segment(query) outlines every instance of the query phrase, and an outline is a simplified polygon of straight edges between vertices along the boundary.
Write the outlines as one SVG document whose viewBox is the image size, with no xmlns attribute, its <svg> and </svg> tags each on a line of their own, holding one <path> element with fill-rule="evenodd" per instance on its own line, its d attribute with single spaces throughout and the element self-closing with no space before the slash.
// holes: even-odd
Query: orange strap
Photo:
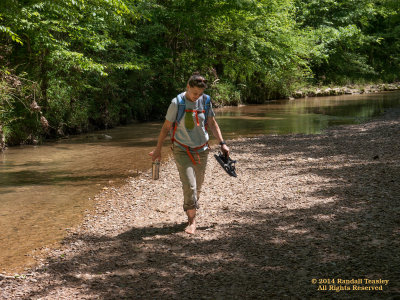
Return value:
<svg viewBox="0 0 400 300">
<path fill-rule="evenodd" d="M 201 149 L 205 146 L 208 145 L 208 142 L 198 147 L 192 148 L 191 148 L 188 146 L 181 143 L 175 139 L 173 139 L 173 142 L 175 142 L 186 149 L 186 151 L 193 164 L 196 165 L 196 161 L 194 160 L 193 156 L 190 151 L 191 150 L 196 152 L 198 159 L 198 163 L 201 164 L 200 157 L 199 153 L 196 151 Z"/>
</svg>

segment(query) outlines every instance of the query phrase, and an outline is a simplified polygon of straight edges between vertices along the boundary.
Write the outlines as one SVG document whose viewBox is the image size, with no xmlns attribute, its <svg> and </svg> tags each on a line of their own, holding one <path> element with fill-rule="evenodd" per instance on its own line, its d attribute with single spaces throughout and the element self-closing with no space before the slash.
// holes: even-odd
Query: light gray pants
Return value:
<svg viewBox="0 0 400 300">
<path fill-rule="evenodd" d="M 174 145 L 173 149 L 173 153 L 182 184 L 184 199 L 183 209 L 185 210 L 196 209 L 200 208 L 198 202 L 204 178 L 208 156 L 209 150 L 204 151 L 199 153 L 200 159 L 200 163 L 198 163 L 198 157 L 196 153 L 192 154 L 196 162 L 195 166 L 192 161 L 188 155 L 186 151 L 179 147 Z"/>
</svg>

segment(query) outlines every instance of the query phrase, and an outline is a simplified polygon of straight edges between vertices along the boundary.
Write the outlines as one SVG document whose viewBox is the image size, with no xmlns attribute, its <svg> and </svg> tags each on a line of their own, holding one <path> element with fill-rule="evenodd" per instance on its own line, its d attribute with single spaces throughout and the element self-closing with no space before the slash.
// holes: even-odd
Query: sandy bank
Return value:
<svg viewBox="0 0 400 300">
<path fill-rule="evenodd" d="M 313 298 L 330 297 L 345 299 L 389 299 L 400 293 L 400 222 L 400 111 L 391 111 L 380 119 L 365 124 L 332 128 L 319 135 L 262 136 L 229 141 L 233 158 L 238 160 L 237 169 L 238 179 L 227 176 L 212 156 L 208 167 L 198 217 L 199 230 L 194 237 L 183 233 L 185 219 L 182 209 L 182 197 L 178 174 L 173 161 L 162 163 L 161 180 L 151 181 L 149 172 L 130 179 L 122 188 L 104 190 L 97 198 L 96 210 L 86 217 L 82 226 L 73 230 L 59 250 L 49 250 L 47 258 L 36 268 L 19 278 L 0 278 L 0 298 L 6 299 L 255 299 Z M 336 284 L 339 280 L 360 279 L 389 280 L 381 289 L 345 290 L 346 284 Z M 338 292 L 319 280 L 334 279 L 336 283 L 331 285 L 344 287 Z M 328 291 L 317 289 L 326 285 Z M 373 286 L 361 283 L 361 287 Z"/>
</svg>

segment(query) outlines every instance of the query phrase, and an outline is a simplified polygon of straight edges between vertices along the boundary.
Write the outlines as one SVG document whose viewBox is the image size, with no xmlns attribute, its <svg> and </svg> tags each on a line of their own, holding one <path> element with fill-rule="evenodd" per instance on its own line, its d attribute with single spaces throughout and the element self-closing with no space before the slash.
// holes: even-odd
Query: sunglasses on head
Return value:
<svg viewBox="0 0 400 300">
<path fill-rule="evenodd" d="M 203 83 L 207 84 L 208 82 L 206 79 L 198 78 L 194 80 L 196 83 Z"/>
</svg>

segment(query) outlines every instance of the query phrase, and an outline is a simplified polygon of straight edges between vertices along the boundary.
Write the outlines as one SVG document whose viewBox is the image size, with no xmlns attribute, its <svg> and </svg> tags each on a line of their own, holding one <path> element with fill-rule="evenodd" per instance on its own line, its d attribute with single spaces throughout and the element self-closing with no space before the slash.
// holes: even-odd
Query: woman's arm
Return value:
<svg viewBox="0 0 400 300">
<path fill-rule="evenodd" d="M 208 125 L 212 132 L 214 136 L 217 140 L 221 147 L 222 152 L 228 156 L 229 156 L 229 148 L 226 144 L 222 144 L 221 146 L 221 142 L 224 142 L 221 131 L 215 117 L 208 117 L 208 122 L 207 120 Z"/>
<path fill-rule="evenodd" d="M 163 143 L 169 132 L 171 128 L 173 123 L 167 120 L 166 119 L 161 129 L 158 139 L 157 145 L 155 149 L 151 152 L 150 151 L 149 155 L 152 156 L 152 161 L 159 160 L 161 160 L 161 152 Z"/>
</svg>

